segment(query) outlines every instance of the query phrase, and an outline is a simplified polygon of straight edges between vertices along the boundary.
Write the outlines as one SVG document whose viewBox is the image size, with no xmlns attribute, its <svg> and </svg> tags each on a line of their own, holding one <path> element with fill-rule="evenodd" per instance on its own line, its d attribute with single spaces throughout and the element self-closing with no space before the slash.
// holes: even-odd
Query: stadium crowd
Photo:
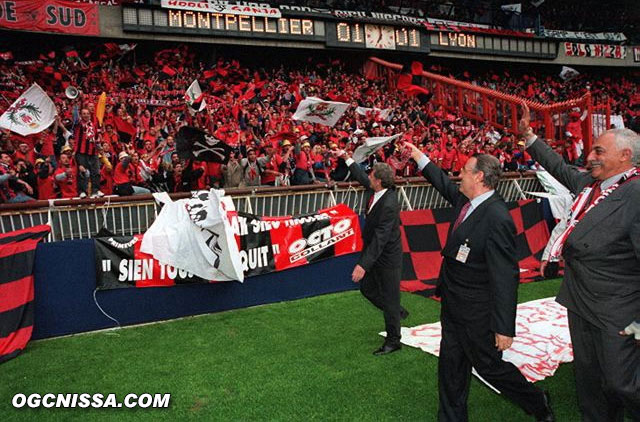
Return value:
<svg viewBox="0 0 640 422">
<path fill-rule="evenodd" d="M 437 106 L 425 95 L 413 96 L 395 88 L 390 78 L 369 79 L 340 60 L 309 59 L 304 63 L 266 67 L 243 65 L 237 60 L 221 58 L 208 62 L 186 45 L 156 50 L 145 60 L 132 58 L 135 45 L 106 43 L 96 48 L 43 51 L 31 60 L 15 61 L 11 50 L 0 54 L 0 110 L 4 110 L 34 81 L 47 91 L 58 107 L 58 118 L 47 131 L 25 137 L 4 129 L 0 134 L 0 202 L 21 202 L 30 200 L 110 195 L 127 195 L 163 190 L 175 192 L 216 187 L 227 188 L 266 185 L 296 185 L 349 179 L 348 167 L 335 153 L 342 149 L 353 150 L 367 138 L 402 134 L 402 140 L 409 140 L 427 153 L 444 171 L 456 175 L 472 154 L 485 151 L 499 158 L 505 171 L 532 169 L 535 164 L 515 135 L 484 122 L 474 122 Z M 598 99 L 611 99 L 612 113 L 622 115 L 626 125 L 636 129 L 640 121 L 640 93 L 633 74 L 581 74 L 569 82 L 531 69 L 494 71 L 433 64 L 427 70 L 545 103 L 576 97 L 588 90 Z M 197 126 L 234 148 L 227 164 L 182 159 L 176 150 L 176 136 L 180 126 Z M 349 109 L 333 127 L 291 120 L 298 102 L 308 96 L 350 103 Z M 581 163 L 582 111 L 574 110 L 566 120 L 560 115 L 556 122 L 561 140 L 556 146 L 568 162 Z M 376 152 L 365 165 L 384 160 L 395 168 L 397 177 L 415 176 L 415 163 L 392 145 Z M 193 80 L 199 80 L 207 106 L 202 112 L 191 112 L 185 101 L 185 92 Z M 108 93 L 102 124 L 98 121 L 96 109 L 100 93 Z M 358 114 L 357 107 L 391 109 L 390 117 L 383 118 L 379 112 Z M 70 86 L 81 92 L 75 99 L 64 93 Z"/>
</svg>

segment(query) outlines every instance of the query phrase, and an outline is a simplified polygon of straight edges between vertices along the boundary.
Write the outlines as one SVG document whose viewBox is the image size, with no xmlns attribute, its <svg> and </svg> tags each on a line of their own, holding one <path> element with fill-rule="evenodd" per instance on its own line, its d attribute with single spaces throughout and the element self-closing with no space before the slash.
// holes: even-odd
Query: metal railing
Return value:
<svg viewBox="0 0 640 422">
<path fill-rule="evenodd" d="M 103 228 L 118 235 L 131 235 L 145 232 L 155 219 L 159 210 L 151 195 L 134 197 L 112 197 L 96 199 L 41 201 L 24 204 L 0 205 L 0 232 L 4 233 L 41 224 L 50 224 L 52 229 L 47 241 L 57 241 L 92 238 Z M 365 190 L 357 184 L 337 183 L 339 184 L 290 187 L 263 187 L 251 189 L 228 189 L 227 194 L 232 197 L 236 210 L 264 216 L 274 216 L 306 214 L 341 203 L 345 204 L 358 213 L 363 213 L 365 204 Z M 451 206 L 435 189 L 422 178 L 399 179 L 398 188 L 399 198 L 403 210 L 443 208 Z M 506 201 L 529 198 L 526 192 L 545 191 L 533 173 L 519 174 L 507 174 L 501 180 L 497 190 Z M 189 192 L 170 195 L 174 200 L 190 196 Z"/>
</svg>

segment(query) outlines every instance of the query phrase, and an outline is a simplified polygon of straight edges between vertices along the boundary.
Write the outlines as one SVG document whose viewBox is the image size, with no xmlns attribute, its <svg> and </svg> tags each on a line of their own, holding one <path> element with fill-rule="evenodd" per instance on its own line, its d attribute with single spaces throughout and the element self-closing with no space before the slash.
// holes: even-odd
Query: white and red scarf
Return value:
<svg viewBox="0 0 640 422">
<path fill-rule="evenodd" d="M 593 189 L 596 185 L 601 183 L 601 181 L 596 182 L 590 186 L 585 187 L 581 193 L 576 198 L 572 205 L 570 219 L 566 229 L 562 233 L 552 244 L 549 260 L 556 260 L 561 256 L 564 245 L 567 239 L 573 231 L 579 222 L 583 219 L 586 214 L 620 186 L 630 180 L 640 177 L 640 170 L 634 167 L 624 173 L 622 177 L 615 183 L 606 189 L 602 190 L 596 198 L 591 198 Z"/>
</svg>

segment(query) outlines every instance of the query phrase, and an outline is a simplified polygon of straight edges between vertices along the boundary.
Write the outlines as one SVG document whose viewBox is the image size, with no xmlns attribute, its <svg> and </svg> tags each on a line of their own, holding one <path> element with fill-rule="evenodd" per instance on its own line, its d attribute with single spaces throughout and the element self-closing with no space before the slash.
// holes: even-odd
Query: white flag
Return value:
<svg viewBox="0 0 640 422">
<path fill-rule="evenodd" d="M 403 134 L 397 134 L 392 136 L 386 137 L 373 137 L 365 139 L 365 143 L 357 148 L 354 152 L 352 157 L 355 162 L 358 163 L 365 161 L 369 156 L 390 142 L 400 137 Z"/>
<path fill-rule="evenodd" d="M 315 97 L 308 97 L 301 101 L 295 113 L 292 118 L 294 120 L 313 122 L 328 126 L 334 126 L 336 123 L 345 112 L 349 106 L 349 104 L 340 102 L 326 101 Z"/>
<path fill-rule="evenodd" d="M 563 66 L 561 71 L 559 75 L 565 82 L 567 82 L 579 75 L 578 71 L 572 68 L 567 66 Z"/>
<path fill-rule="evenodd" d="M 511 4 L 503 5 L 502 4 L 501 9 L 506 12 L 510 12 L 521 13 L 521 7 L 522 7 L 521 3 L 516 3 L 518 4 Z"/>
<path fill-rule="evenodd" d="M 356 107 L 356 113 L 366 116 L 370 116 L 377 120 L 378 118 L 382 120 L 389 121 L 391 118 L 392 113 L 392 109 L 367 108 L 365 107 Z"/>
<path fill-rule="evenodd" d="M 187 90 L 185 94 L 185 98 L 187 103 L 193 112 L 195 112 L 197 107 L 197 112 L 204 110 L 206 106 L 206 102 L 202 97 L 202 93 L 201 89 L 197 80 L 194 80 Z M 197 101 L 200 101 L 200 106 L 198 107 Z"/>
<path fill-rule="evenodd" d="M 154 194 L 155 199 L 164 205 L 154 222 L 144 235 L 140 250 L 151 255 L 158 261 L 192 273 L 206 280 L 216 281 L 243 280 L 244 275 L 238 247 L 227 212 L 233 210 L 233 204 L 229 197 L 224 197 L 224 191 L 211 189 L 210 191 L 194 191 L 192 198 L 172 201 L 166 192 Z"/>
<path fill-rule="evenodd" d="M 0 127 L 10 130 L 23 136 L 39 133 L 43 131 L 53 123 L 57 114 L 56 108 L 53 102 L 43 90 L 35 82 L 31 87 L 24 92 L 0 117 Z"/>
</svg>

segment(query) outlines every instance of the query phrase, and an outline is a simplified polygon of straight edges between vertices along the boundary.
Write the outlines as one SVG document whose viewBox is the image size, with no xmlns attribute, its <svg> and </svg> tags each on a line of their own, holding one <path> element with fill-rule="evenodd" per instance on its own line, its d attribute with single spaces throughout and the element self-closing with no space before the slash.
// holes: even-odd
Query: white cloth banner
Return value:
<svg viewBox="0 0 640 422">
<path fill-rule="evenodd" d="M 370 116 L 376 119 L 382 119 L 380 120 L 390 121 L 392 113 L 392 109 L 367 108 L 365 107 L 356 107 L 356 113 L 365 116 Z"/>
<path fill-rule="evenodd" d="M 573 353 L 568 326 L 567 313 L 566 308 L 556 302 L 554 298 L 545 298 L 524 303 L 517 305 L 516 334 L 512 347 L 503 353 L 503 360 L 514 364 L 529 381 L 533 382 L 541 380 L 554 374 L 560 364 L 573 361 Z M 401 332 L 403 344 L 417 348 L 439 357 L 441 334 L 441 322 L 432 323 L 409 328 L 403 326 Z"/>
<path fill-rule="evenodd" d="M 366 138 L 364 144 L 358 147 L 354 152 L 352 156 L 353 160 L 357 163 L 360 163 L 364 161 L 372 154 L 381 148 L 385 145 L 400 137 L 403 134 L 397 134 L 392 136 L 386 137 L 376 137 Z"/>
<path fill-rule="evenodd" d="M 166 8 L 204 12 L 253 16 L 263 16 L 277 18 L 281 18 L 281 13 L 279 9 L 268 6 L 260 7 L 255 3 L 257 6 L 229 4 L 226 2 L 221 2 L 209 0 L 194 0 L 190 1 L 182 0 L 161 0 L 161 7 Z"/>
<path fill-rule="evenodd" d="M 50 126 L 56 119 L 57 111 L 54 103 L 42 89 L 40 86 L 35 83 L 24 92 L 0 117 L 0 127 L 25 136 L 42 132 Z"/>
<path fill-rule="evenodd" d="M 336 123 L 345 112 L 349 106 L 349 104 L 340 102 L 326 101 L 315 97 L 308 97 L 300 102 L 295 113 L 292 118 L 293 120 L 304 121 L 330 126 L 334 126 Z"/>
<path fill-rule="evenodd" d="M 520 14 L 522 11 L 522 5 L 521 3 L 518 3 L 514 4 L 508 4 L 500 6 L 502 11 L 507 12 L 511 12 Z"/>
<path fill-rule="evenodd" d="M 563 66 L 561 71 L 559 75 L 565 82 L 569 81 L 574 78 L 577 77 L 580 73 L 576 70 L 572 68 L 567 66 Z"/>
<path fill-rule="evenodd" d="M 243 280 L 244 276 L 237 243 L 226 211 L 234 210 L 230 198 L 224 196 L 224 191 L 211 189 L 210 191 L 194 191 L 192 198 L 172 201 L 166 192 L 154 194 L 154 198 L 163 205 L 161 212 L 144 235 L 140 250 L 151 255 L 160 262 L 192 273 L 206 280 L 216 281 Z"/>
<path fill-rule="evenodd" d="M 188 105 L 195 111 L 195 109 L 193 109 L 193 105 L 196 101 L 200 99 L 202 95 L 201 89 L 197 80 L 194 80 L 187 90 L 185 94 L 185 98 Z M 201 99 L 200 106 L 197 111 L 201 111 L 205 109 L 206 103 L 204 99 Z"/>
</svg>

